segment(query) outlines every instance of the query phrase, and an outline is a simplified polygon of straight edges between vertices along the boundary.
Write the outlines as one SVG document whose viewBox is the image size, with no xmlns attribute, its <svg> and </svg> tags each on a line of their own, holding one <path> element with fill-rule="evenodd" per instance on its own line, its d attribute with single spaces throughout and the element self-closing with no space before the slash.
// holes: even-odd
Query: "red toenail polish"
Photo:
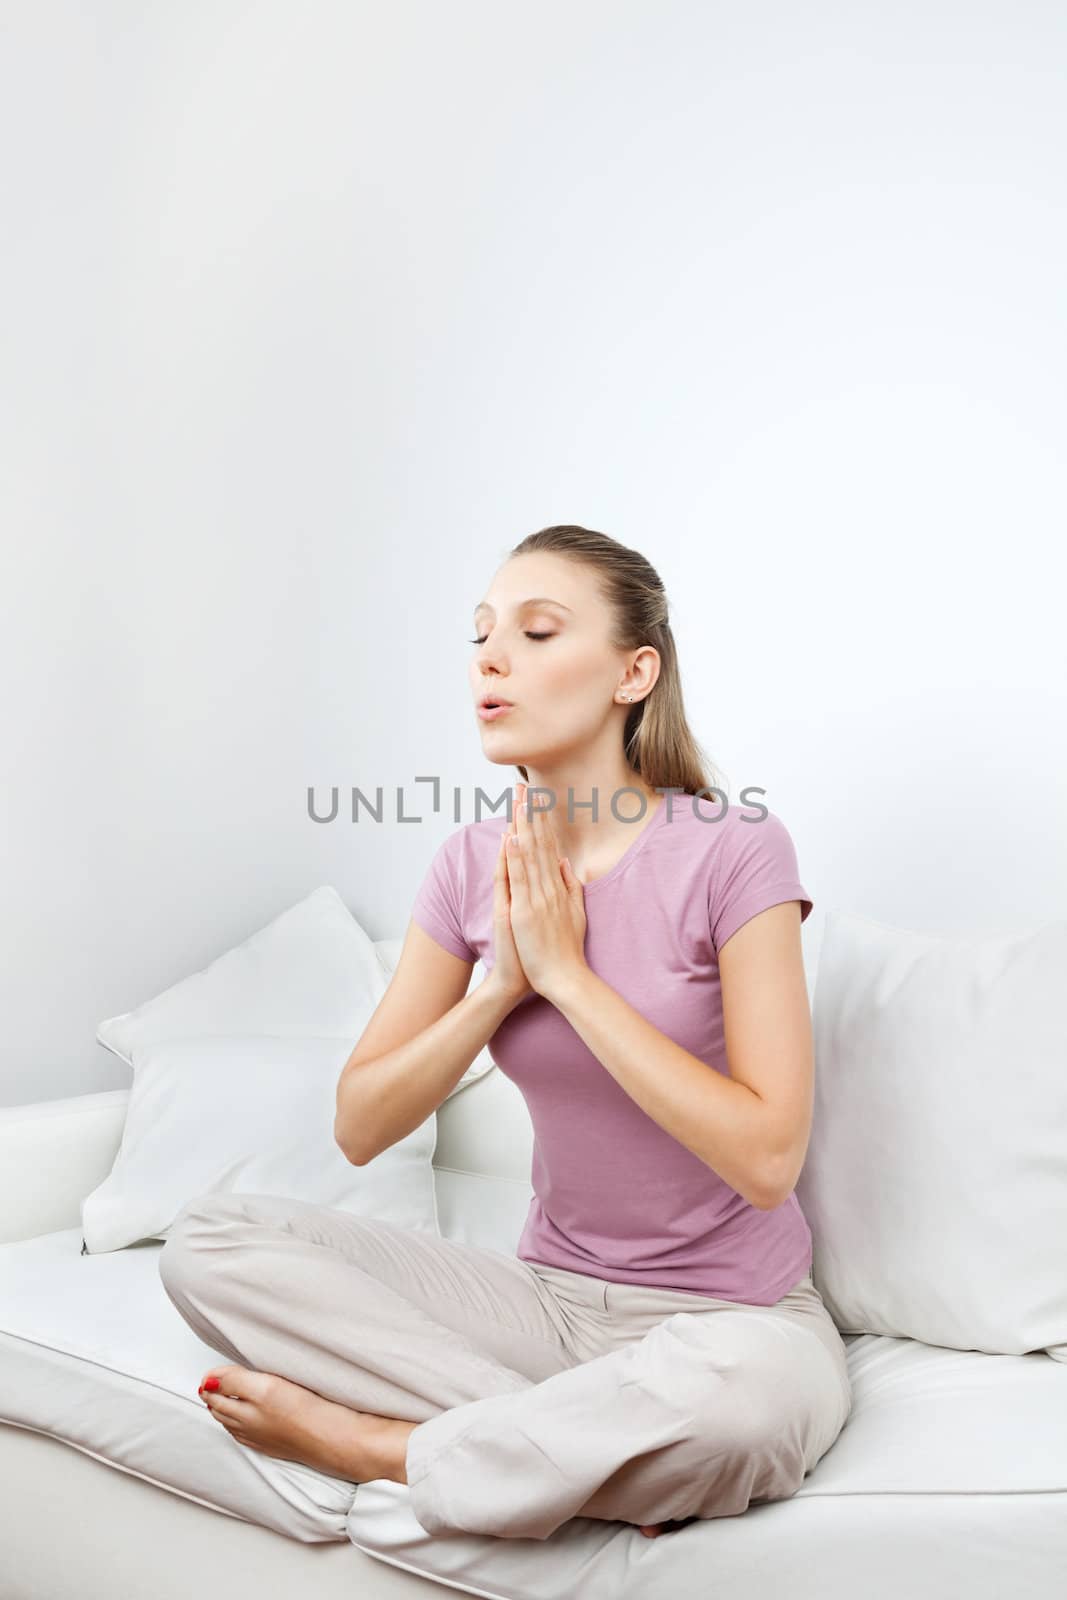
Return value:
<svg viewBox="0 0 1067 1600">
<path fill-rule="evenodd" d="M 213 1392 L 219 1388 L 219 1379 L 215 1376 L 211 1376 L 206 1379 L 202 1387 L 207 1390 Z"/>
</svg>

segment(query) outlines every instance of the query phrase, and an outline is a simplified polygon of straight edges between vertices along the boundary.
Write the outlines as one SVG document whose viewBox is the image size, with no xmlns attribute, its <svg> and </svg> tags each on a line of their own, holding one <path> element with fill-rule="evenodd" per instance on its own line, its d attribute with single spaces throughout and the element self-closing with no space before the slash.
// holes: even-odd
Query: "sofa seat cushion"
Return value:
<svg viewBox="0 0 1067 1600">
<path fill-rule="evenodd" d="M 205 1371 L 227 1359 L 203 1343 L 176 1312 L 159 1279 L 156 1260 L 163 1244 L 152 1241 L 101 1255 L 81 1255 L 82 1231 L 78 1228 L 0 1245 L 0 1421 L 55 1436 L 98 1459 L 200 1503 L 308 1543 L 343 1539 L 356 1485 L 243 1447 L 212 1417 L 196 1392 Z"/>
<path fill-rule="evenodd" d="M 703 1593 L 742 1593 L 751 1600 L 797 1591 L 797 1571 L 816 1573 L 820 1600 L 852 1600 L 875 1562 L 883 1594 L 889 1581 L 924 1600 L 965 1588 L 970 1600 L 997 1600 L 1005 1592 L 1053 1595 L 1067 1563 L 1067 1372 L 1045 1354 L 997 1355 L 928 1346 L 906 1339 L 866 1334 L 847 1341 L 854 1410 L 839 1438 L 790 1500 L 752 1507 L 742 1516 L 694 1522 L 651 1542 L 626 1524 L 575 1518 L 545 1541 L 429 1537 L 412 1515 L 407 1486 L 381 1480 L 358 1486 L 242 1447 L 209 1415 L 196 1395 L 199 1379 L 219 1359 L 175 1313 L 158 1277 L 155 1241 L 99 1256 L 82 1256 L 78 1228 L 0 1246 L 0 1421 L 47 1434 L 173 1493 L 304 1542 L 347 1540 L 373 1558 L 467 1592 L 519 1600 L 547 1600 L 578 1591 L 634 1600 Z"/>
</svg>

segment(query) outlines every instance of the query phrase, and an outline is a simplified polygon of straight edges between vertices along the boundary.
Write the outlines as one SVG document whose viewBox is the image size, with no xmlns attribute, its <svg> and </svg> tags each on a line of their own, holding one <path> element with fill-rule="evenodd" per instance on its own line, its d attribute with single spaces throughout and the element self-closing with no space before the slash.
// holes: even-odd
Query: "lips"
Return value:
<svg viewBox="0 0 1067 1600">
<path fill-rule="evenodd" d="M 478 705 L 477 712 L 480 719 L 484 721 L 497 720 L 509 714 L 515 707 L 509 702 L 499 702 L 491 706 L 483 701 Z"/>
<path fill-rule="evenodd" d="M 511 707 L 513 703 L 500 696 L 488 695 L 479 700 L 479 709 L 484 709 L 498 707 Z"/>
</svg>

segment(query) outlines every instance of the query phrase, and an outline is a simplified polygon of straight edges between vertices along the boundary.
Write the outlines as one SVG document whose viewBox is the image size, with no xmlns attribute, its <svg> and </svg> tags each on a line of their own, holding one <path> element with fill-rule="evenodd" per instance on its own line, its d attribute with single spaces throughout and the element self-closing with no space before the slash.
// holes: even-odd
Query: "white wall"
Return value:
<svg viewBox="0 0 1067 1600">
<path fill-rule="evenodd" d="M 1067 11 L 1057 3 L 725 4 L 628 0 L 132 4 L 8 1 L 0 57 L 2 404 L 3 974 L 0 1101 L 15 1103 L 128 1084 L 130 1071 L 95 1043 L 95 1026 L 196 969 L 320 883 L 333 883 L 375 938 L 399 933 L 432 850 L 458 819 L 429 813 L 422 773 L 472 794 L 515 778 L 484 761 L 465 682 L 471 609 L 511 544 L 547 522 L 582 521 L 646 552 L 671 592 L 691 723 L 737 795 L 755 783 L 790 827 L 816 908 L 804 931 L 811 964 L 828 908 L 933 931 L 1015 929 L 1064 915 L 1066 884 L 1062 529 L 1065 499 Z M 402 789 L 421 826 L 314 825 L 305 812 L 307 785 Z"/>
</svg>

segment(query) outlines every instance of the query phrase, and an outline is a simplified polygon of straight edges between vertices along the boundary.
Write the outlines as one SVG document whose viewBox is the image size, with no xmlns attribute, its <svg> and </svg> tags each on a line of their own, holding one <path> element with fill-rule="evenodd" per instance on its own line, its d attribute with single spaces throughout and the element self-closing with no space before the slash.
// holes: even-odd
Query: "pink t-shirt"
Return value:
<svg viewBox="0 0 1067 1600">
<path fill-rule="evenodd" d="M 619 1283 L 640 1283 L 759 1305 L 774 1304 L 812 1269 L 812 1237 L 795 1192 L 773 1210 L 761 1212 L 649 1116 L 625 1091 L 557 1009 L 541 995 L 526 996 L 487 1041 L 492 1058 L 525 1098 L 534 1130 L 531 1204 L 516 1256 Z M 610 872 L 584 886 L 587 965 L 654 1026 L 714 1069 L 728 1076 L 717 951 L 742 924 L 773 904 L 799 899 L 803 921 L 814 905 L 798 878 L 796 852 L 786 827 L 773 813 L 697 797 L 670 793 Z M 492 919 L 494 865 L 507 818 L 502 815 L 461 826 L 440 845 L 415 899 L 411 917 L 442 947 L 466 961 L 495 965 Z"/>
</svg>

